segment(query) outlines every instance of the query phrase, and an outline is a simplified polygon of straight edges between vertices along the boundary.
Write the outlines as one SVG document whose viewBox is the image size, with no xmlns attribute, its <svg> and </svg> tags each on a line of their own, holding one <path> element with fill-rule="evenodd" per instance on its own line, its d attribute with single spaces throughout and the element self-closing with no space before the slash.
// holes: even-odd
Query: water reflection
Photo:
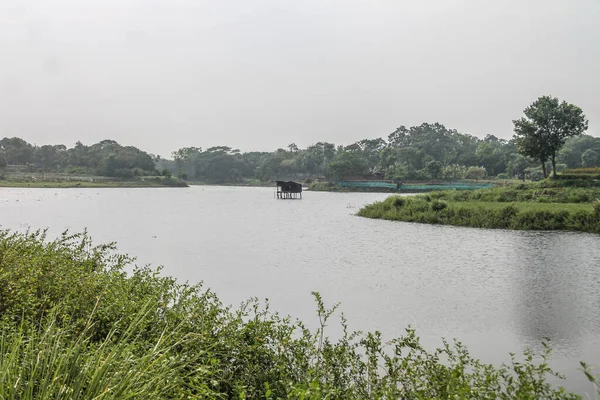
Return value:
<svg viewBox="0 0 600 400">
<path fill-rule="evenodd" d="M 519 329 L 525 341 L 529 346 L 539 349 L 541 341 L 550 338 L 556 350 L 566 354 L 580 354 L 581 341 L 586 339 L 588 331 L 599 332 L 598 316 L 596 312 L 599 299 L 598 291 L 585 290 L 590 284 L 590 265 L 597 265 L 597 255 L 590 254 L 583 249 L 589 244 L 591 235 L 559 233 L 534 233 L 520 233 L 521 242 L 515 245 L 514 280 L 514 294 L 518 299 L 515 303 L 515 314 L 519 324 Z"/>
</svg>

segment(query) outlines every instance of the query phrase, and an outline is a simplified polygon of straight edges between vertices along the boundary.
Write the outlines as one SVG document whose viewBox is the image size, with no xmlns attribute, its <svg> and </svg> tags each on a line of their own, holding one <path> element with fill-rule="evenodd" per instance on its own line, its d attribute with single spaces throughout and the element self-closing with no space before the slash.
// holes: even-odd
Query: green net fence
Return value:
<svg viewBox="0 0 600 400">
<path fill-rule="evenodd" d="M 461 182 L 453 183 L 450 182 L 446 183 L 403 183 L 398 185 L 392 182 L 380 181 L 342 181 L 338 184 L 343 187 L 370 188 L 376 188 L 397 189 L 400 191 L 410 191 L 417 190 L 421 191 L 436 190 L 447 190 L 451 189 L 468 190 L 472 190 L 486 188 L 493 186 L 491 183 L 465 183 Z"/>
</svg>

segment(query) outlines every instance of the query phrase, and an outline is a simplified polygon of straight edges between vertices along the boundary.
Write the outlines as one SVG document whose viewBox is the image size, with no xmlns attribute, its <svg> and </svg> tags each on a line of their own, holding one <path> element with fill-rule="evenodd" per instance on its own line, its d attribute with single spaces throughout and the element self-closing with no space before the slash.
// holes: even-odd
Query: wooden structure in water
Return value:
<svg viewBox="0 0 600 400">
<path fill-rule="evenodd" d="M 276 181 L 277 199 L 302 199 L 302 184 L 291 181 Z"/>
</svg>

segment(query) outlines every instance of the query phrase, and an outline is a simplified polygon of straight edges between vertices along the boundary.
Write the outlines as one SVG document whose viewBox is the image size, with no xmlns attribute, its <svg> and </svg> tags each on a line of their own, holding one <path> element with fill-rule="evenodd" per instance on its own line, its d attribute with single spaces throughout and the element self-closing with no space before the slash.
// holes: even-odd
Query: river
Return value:
<svg viewBox="0 0 600 400">
<path fill-rule="evenodd" d="M 409 324 L 415 328 L 427 347 L 439 346 L 442 337 L 461 339 L 474 355 L 486 362 L 497 363 L 507 361 L 509 351 L 519 352 L 527 345 L 539 351 L 541 340 L 550 337 L 554 351 L 551 365 L 569 377 L 563 386 L 580 393 L 591 392 L 591 386 L 577 370 L 579 359 L 600 367 L 600 236 L 580 233 L 532 232 L 445 227 L 364 219 L 353 215 L 362 205 L 385 198 L 386 194 L 305 192 L 303 200 L 275 200 L 271 188 L 203 187 L 177 189 L 0 189 L 0 223 L 2 227 L 17 230 L 49 228 L 51 234 L 56 235 L 65 230 L 78 231 L 87 228 L 96 243 L 117 242 L 120 251 L 136 256 L 139 264 L 164 265 L 164 273 L 189 282 L 203 281 L 227 304 L 235 305 L 250 297 L 269 298 L 272 308 L 301 319 L 315 327 L 316 321 L 311 291 L 319 291 L 327 303 L 341 302 L 340 309 L 349 320 L 351 329 L 380 330 L 387 339 L 401 335 Z"/>
</svg>

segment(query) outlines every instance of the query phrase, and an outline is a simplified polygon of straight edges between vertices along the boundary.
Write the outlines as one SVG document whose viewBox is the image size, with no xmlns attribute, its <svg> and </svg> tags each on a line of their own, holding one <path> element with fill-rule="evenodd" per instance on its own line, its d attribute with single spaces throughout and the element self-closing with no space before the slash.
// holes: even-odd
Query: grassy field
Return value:
<svg viewBox="0 0 600 400">
<path fill-rule="evenodd" d="M 437 191 L 410 197 L 393 196 L 383 201 L 367 205 L 358 212 L 358 216 L 399 221 L 486 228 L 537 230 L 561 230 L 600 233 L 600 188 L 595 186 L 585 187 L 562 187 L 553 182 L 542 182 L 534 184 L 499 187 L 470 191 Z"/>
<path fill-rule="evenodd" d="M 0 187 L 41 188 L 125 188 L 152 187 L 188 187 L 186 183 L 178 179 L 160 176 L 145 176 L 128 179 L 120 179 L 89 175 L 73 174 L 45 173 L 36 173 L 17 171 L 4 171 L 0 176 Z"/>
<path fill-rule="evenodd" d="M 0 187 L 27 188 L 129 188 L 174 187 L 186 187 L 189 185 L 182 183 L 165 184 L 160 182 L 148 181 L 102 181 L 98 182 L 80 181 L 52 181 L 26 182 L 4 181 L 0 180 Z"/>
<path fill-rule="evenodd" d="M 556 374 L 547 365 L 550 349 L 538 355 L 526 350 L 524 356 L 506 365 L 488 365 L 474 359 L 460 342 L 444 342 L 438 350 L 428 351 L 422 347 L 414 330 L 407 328 L 403 336 L 385 342 L 379 332 L 364 333 L 348 331 L 345 320 L 341 318 L 344 335 L 338 340 L 328 339 L 326 329 L 337 306 L 327 308 L 319 293 L 314 293 L 319 329 L 309 331 L 302 322 L 278 314 L 256 300 L 250 300 L 237 308 L 225 307 L 213 293 L 199 285 L 182 284 L 149 268 L 133 268 L 129 257 L 116 254 L 112 245 L 94 247 L 86 235 L 63 236 L 50 242 L 41 232 L 22 234 L 0 231 L 0 399 L 41 399 L 266 399 L 347 400 L 370 399 L 580 399 L 550 384 L 547 378 Z"/>
</svg>

